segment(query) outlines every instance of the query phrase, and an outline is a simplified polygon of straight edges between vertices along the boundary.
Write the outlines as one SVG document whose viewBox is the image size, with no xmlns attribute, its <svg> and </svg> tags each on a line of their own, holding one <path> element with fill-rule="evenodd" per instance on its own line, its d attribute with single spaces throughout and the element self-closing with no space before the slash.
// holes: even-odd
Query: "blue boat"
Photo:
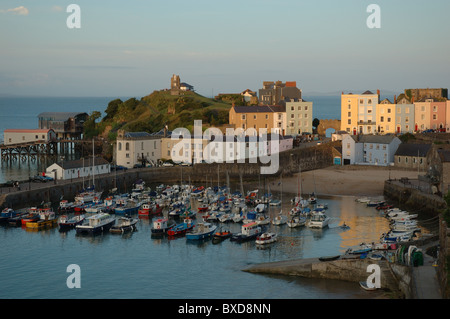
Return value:
<svg viewBox="0 0 450 319">
<path fill-rule="evenodd" d="M 130 200 L 123 206 L 119 206 L 114 209 L 116 215 L 129 215 L 138 214 L 139 209 L 141 205 L 141 204 L 132 200 Z"/>
<path fill-rule="evenodd" d="M 217 228 L 217 226 L 210 223 L 200 223 L 196 225 L 195 229 L 187 233 L 186 234 L 186 239 L 189 240 L 200 240 L 212 237 L 214 232 Z"/>
<path fill-rule="evenodd" d="M 0 222 L 8 222 L 9 219 L 12 218 L 16 217 L 18 214 L 19 213 L 10 208 L 5 208 L 5 210 L 4 208 L 0 214 Z"/>
<path fill-rule="evenodd" d="M 167 231 L 167 234 L 170 236 L 175 236 L 184 234 L 188 231 L 192 229 L 194 226 L 192 219 L 188 218 L 186 218 L 183 223 L 177 225 L 171 228 Z"/>
</svg>

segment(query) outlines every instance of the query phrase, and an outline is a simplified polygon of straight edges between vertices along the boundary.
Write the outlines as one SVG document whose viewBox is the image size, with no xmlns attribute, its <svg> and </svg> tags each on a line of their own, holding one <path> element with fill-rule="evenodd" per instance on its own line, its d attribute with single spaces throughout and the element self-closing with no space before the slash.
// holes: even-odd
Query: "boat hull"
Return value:
<svg viewBox="0 0 450 319">
<path fill-rule="evenodd" d="M 101 233 L 107 231 L 114 225 L 115 221 L 113 218 L 112 220 L 104 224 L 100 225 L 94 227 L 90 226 L 77 225 L 76 228 L 76 233 L 79 234 L 96 234 Z"/>
</svg>

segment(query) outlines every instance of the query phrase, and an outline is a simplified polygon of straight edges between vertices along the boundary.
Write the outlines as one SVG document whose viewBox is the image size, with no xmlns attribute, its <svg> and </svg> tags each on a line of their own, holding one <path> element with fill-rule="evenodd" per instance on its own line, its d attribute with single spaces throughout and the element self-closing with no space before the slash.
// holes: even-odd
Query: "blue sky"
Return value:
<svg viewBox="0 0 450 319">
<path fill-rule="evenodd" d="M 248 88 L 257 91 L 264 81 L 297 81 L 305 96 L 321 92 L 358 92 L 366 89 L 399 92 L 406 88 L 427 87 L 449 87 L 450 63 L 450 43 L 448 39 L 450 4 L 448 0 L 419 1 L 415 0 L 372 0 L 315 0 L 257 0 L 225 1 L 203 0 L 179 1 L 140 0 L 118 1 L 80 0 L 62 1 L 32 0 L 18 1 L 2 0 L 0 4 L 0 94 L 59 96 L 145 96 L 153 91 L 170 87 L 171 74 L 179 74 L 182 81 L 193 85 L 200 94 L 207 96 L 220 93 L 240 92 Z M 65 9 L 71 2 L 81 6 L 81 29 L 70 29 L 65 25 L 68 14 Z M 373 2 L 381 7 L 381 29 L 369 29 L 365 22 L 370 14 L 365 10 Z"/>
</svg>

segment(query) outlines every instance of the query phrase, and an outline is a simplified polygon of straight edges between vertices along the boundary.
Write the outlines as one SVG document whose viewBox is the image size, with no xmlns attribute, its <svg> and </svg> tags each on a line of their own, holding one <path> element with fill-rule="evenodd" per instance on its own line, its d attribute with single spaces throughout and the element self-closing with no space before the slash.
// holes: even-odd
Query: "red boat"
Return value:
<svg viewBox="0 0 450 319">
<path fill-rule="evenodd" d="M 141 216 L 158 215 L 162 213 L 162 206 L 161 208 L 158 204 L 154 205 L 151 205 L 147 203 L 146 203 L 141 206 L 141 209 L 138 210 L 138 215 Z"/>
<path fill-rule="evenodd" d="M 186 218 L 183 223 L 177 225 L 168 230 L 167 233 L 169 236 L 173 236 L 182 235 L 186 233 L 186 232 L 190 230 L 194 227 L 193 220 L 189 218 Z"/>
<path fill-rule="evenodd" d="M 199 213 L 203 213 L 209 210 L 209 206 L 205 204 L 203 205 L 198 207 L 198 211 Z"/>
<path fill-rule="evenodd" d="M 393 208 L 393 205 L 385 205 L 383 206 L 377 206 L 376 209 L 379 210 L 385 210 Z"/>
<path fill-rule="evenodd" d="M 29 222 L 34 222 L 40 220 L 40 214 L 39 216 L 40 210 L 34 207 L 33 207 L 28 210 L 28 214 L 23 217 L 21 221 L 22 226 L 26 226 L 26 223 Z"/>
</svg>

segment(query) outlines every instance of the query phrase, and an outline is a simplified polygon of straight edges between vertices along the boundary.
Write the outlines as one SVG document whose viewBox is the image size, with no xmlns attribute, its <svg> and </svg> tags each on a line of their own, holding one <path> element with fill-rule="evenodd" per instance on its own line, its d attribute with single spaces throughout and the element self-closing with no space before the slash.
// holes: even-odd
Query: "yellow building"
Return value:
<svg viewBox="0 0 450 319">
<path fill-rule="evenodd" d="M 342 93 L 341 98 L 341 131 L 345 131 L 350 134 L 357 135 L 358 115 L 358 103 L 359 95 L 351 94 L 353 93 L 347 94 Z"/>
<path fill-rule="evenodd" d="M 379 102 L 380 93 L 378 90 L 376 95 L 370 91 L 366 91 L 361 94 L 351 94 L 353 93 L 346 94 L 342 93 L 341 98 L 341 130 L 346 131 L 351 134 L 376 134 L 376 107 Z"/>
<path fill-rule="evenodd" d="M 377 103 L 376 110 L 376 114 L 377 132 L 380 134 L 395 133 L 395 114 L 396 104 L 393 104 L 389 99 L 385 99 L 378 104 Z"/>
<path fill-rule="evenodd" d="M 281 135 L 285 135 L 286 123 L 286 108 L 282 106 L 234 106 L 230 109 L 229 116 L 229 123 L 236 129 L 240 128 L 246 131 L 250 129 L 254 129 L 256 130 L 255 134 L 259 134 L 261 129 L 267 129 L 267 132 L 277 133 Z"/>
</svg>

